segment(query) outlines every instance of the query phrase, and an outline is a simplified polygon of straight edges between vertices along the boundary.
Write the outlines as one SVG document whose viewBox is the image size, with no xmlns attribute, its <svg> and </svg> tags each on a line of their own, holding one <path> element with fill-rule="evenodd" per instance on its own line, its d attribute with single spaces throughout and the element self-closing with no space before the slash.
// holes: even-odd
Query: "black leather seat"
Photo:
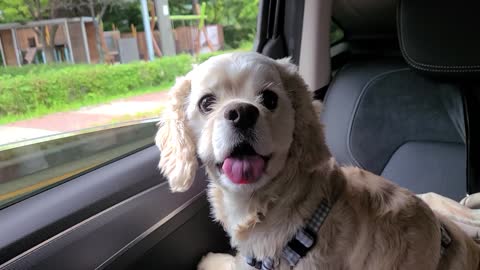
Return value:
<svg viewBox="0 0 480 270">
<path fill-rule="evenodd" d="M 383 176 L 416 193 L 435 192 L 459 201 L 466 195 L 466 158 L 464 113 L 461 90 L 458 86 L 464 75 L 470 76 L 472 72 L 476 72 L 475 67 L 455 62 L 463 59 L 471 62 L 472 58 L 452 57 L 456 52 L 448 48 L 439 54 L 438 46 L 450 46 L 451 42 L 443 42 L 437 38 L 450 39 L 448 35 L 443 37 L 437 33 L 433 36 L 431 27 L 441 26 L 458 18 L 445 16 L 449 8 L 447 3 L 436 9 L 425 9 L 429 5 L 438 6 L 436 1 L 402 0 L 399 6 L 399 39 L 404 57 L 352 62 L 343 67 L 335 76 L 325 97 L 324 108 L 321 118 L 325 126 L 326 139 L 332 153 L 341 164 L 358 166 Z M 463 25 L 454 24 L 455 29 L 462 29 Z M 426 58 L 428 63 L 421 64 Z M 434 14 L 425 14 L 426 10 Z M 478 52 L 474 58 L 478 61 Z M 464 7 L 462 12 L 469 12 Z M 441 56 L 448 52 L 448 57 Z M 474 33 L 462 32 L 466 35 Z"/>
</svg>

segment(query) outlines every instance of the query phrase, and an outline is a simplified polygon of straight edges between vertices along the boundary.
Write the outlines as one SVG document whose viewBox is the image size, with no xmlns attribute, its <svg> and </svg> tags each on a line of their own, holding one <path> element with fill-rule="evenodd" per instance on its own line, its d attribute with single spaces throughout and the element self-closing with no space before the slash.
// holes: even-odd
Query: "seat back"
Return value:
<svg viewBox="0 0 480 270">
<path fill-rule="evenodd" d="M 386 59 L 350 63 L 337 73 L 326 95 L 324 102 L 324 110 L 321 117 L 325 126 L 326 140 L 332 153 L 341 164 L 358 166 L 387 178 L 417 193 L 434 192 L 456 199 L 464 198 L 466 190 L 465 157 L 465 138 L 462 96 L 458 88 L 423 76 L 410 69 L 401 59 Z"/>
</svg>

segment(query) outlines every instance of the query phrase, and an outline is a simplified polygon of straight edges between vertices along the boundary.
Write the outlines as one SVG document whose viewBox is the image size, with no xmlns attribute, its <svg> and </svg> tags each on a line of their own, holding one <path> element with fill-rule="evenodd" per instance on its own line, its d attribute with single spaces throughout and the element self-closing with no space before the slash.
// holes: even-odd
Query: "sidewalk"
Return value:
<svg viewBox="0 0 480 270">
<path fill-rule="evenodd" d="M 163 91 L 152 93 L 113 101 L 109 103 L 95 106 L 85 107 L 77 111 L 57 113 L 34 119 L 20 121 L 4 125 L 0 125 L 0 145 L 59 133 L 64 132 L 88 128 L 96 126 L 108 124 L 126 117 L 134 117 L 135 115 L 158 111 L 165 103 L 168 91 Z"/>
</svg>

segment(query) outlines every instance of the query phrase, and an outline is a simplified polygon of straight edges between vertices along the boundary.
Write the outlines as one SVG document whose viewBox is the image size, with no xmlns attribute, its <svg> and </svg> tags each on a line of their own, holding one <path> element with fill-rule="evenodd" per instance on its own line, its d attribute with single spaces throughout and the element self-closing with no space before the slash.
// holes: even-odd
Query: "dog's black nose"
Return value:
<svg viewBox="0 0 480 270">
<path fill-rule="evenodd" d="M 259 109 L 253 105 L 246 103 L 235 103 L 237 104 L 232 104 L 225 109 L 224 115 L 225 119 L 231 121 L 234 126 L 240 129 L 247 129 L 253 127 L 257 120 L 259 115 Z"/>
</svg>

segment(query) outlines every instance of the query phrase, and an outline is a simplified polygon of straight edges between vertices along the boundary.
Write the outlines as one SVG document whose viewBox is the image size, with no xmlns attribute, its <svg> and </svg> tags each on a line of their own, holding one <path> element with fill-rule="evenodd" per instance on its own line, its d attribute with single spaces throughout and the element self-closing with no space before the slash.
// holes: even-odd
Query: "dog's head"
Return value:
<svg viewBox="0 0 480 270">
<path fill-rule="evenodd" d="M 211 179 L 230 191 L 234 192 L 253 191 L 271 182 L 286 168 L 303 163 L 302 168 L 307 170 L 312 167 L 315 159 L 314 150 L 324 151 L 314 141 L 315 132 L 319 134 L 318 121 L 311 103 L 311 97 L 303 81 L 297 73 L 296 66 L 290 63 L 288 59 L 274 60 L 256 53 L 235 53 L 213 57 L 195 68 L 184 77 L 179 79 L 171 91 L 170 104 L 165 110 L 159 131 L 156 137 L 156 142 L 161 152 L 160 169 L 169 180 L 172 191 L 184 191 L 191 186 L 198 166 L 197 155 L 205 165 Z"/>
</svg>

